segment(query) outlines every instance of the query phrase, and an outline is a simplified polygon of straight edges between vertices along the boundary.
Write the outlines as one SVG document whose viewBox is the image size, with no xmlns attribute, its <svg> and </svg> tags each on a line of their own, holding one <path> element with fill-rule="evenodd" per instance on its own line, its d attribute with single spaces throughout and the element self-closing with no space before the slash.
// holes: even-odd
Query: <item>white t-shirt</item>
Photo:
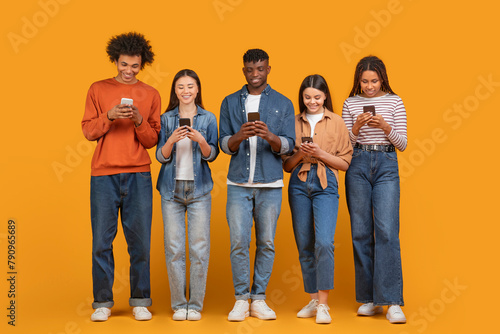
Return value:
<svg viewBox="0 0 500 334">
<path fill-rule="evenodd" d="M 310 137 L 313 138 L 314 134 L 314 130 L 316 125 L 322 118 L 324 113 L 318 114 L 310 114 L 306 113 L 306 117 L 310 124 L 311 128 L 311 132 Z"/>
<path fill-rule="evenodd" d="M 176 143 L 176 180 L 194 180 L 193 163 L 192 141 L 188 138 L 183 138 Z"/>
<path fill-rule="evenodd" d="M 247 183 L 236 183 L 232 182 L 227 178 L 227 185 L 235 185 L 245 187 L 279 188 L 284 187 L 283 180 L 279 180 L 271 183 L 253 183 L 253 180 L 255 172 L 257 149 L 257 136 L 253 136 L 248 138 L 249 142 L 250 154 L 250 163 L 249 178 Z M 261 95 L 253 95 L 249 94 L 245 102 L 245 106 L 247 118 L 248 120 L 248 112 L 258 112 L 260 103 Z"/>
</svg>

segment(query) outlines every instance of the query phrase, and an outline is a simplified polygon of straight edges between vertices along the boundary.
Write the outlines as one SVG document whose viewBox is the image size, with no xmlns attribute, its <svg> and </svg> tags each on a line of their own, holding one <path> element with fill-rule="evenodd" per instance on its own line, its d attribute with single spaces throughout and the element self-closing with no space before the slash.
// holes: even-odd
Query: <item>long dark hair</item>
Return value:
<svg viewBox="0 0 500 334">
<path fill-rule="evenodd" d="M 202 89 L 200 80 L 197 74 L 193 70 L 187 69 L 183 69 L 178 72 L 173 79 L 171 89 L 170 100 L 165 112 L 167 112 L 179 106 L 179 100 L 175 92 L 175 87 L 177 80 L 183 77 L 187 76 L 195 79 L 198 89 L 198 93 L 195 99 L 195 104 L 204 109 L 202 101 Z"/>
<path fill-rule="evenodd" d="M 324 102 L 324 107 L 329 110 L 333 112 L 333 108 L 332 105 L 330 92 L 326 80 L 322 76 L 318 74 L 313 74 L 315 75 L 310 75 L 305 78 L 302 83 L 299 90 L 299 112 L 302 112 L 306 110 L 306 107 L 303 101 L 303 93 L 306 88 L 313 88 L 321 91 L 325 94 L 326 98 Z"/>
<path fill-rule="evenodd" d="M 354 76 L 354 81 L 352 89 L 349 95 L 351 97 L 362 93 L 360 82 L 362 73 L 368 70 L 376 72 L 379 77 L 381 81 L 381 89 L 383 92 L 395 94 L 391 88 L 389 84 L 389 80 L 387 74 L 386 68 L 383 62 L 378 57 L 374 56 L 368 56 L 361 59 L 357 64 Z"/>
</svg>

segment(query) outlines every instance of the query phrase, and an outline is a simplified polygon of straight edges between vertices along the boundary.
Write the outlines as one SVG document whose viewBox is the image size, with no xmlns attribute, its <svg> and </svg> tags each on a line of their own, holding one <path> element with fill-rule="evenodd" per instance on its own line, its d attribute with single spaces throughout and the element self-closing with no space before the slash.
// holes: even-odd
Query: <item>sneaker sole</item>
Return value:
<svg viewBox="0 0 500 334">
<path fill-rule="evenodd" d="M 228 316 L 228 321 L 238 322 L 243 321 L 250 315 L 248 311 L 244 314 L 246 315 L 242 318 L 243 317 L 234 317 Z"/>
<path fill-rule="evenodd" d="M 326 319 L 320 320 L 316 319 L 316 323 L 319 324 L 330 324 L 331 322 L 331 318 L 330 320 Z"/>
<path fill-rule="evenodd" d="M 359 312 L 358 310 L 357 315 L 360 316 L 371 316 L 382 313 L 383 311 L 382 307 L 378 306 L 371 312 Z"/>
<path fill-rule="evenodd" d="M 264 316 L 261 314 L 257 312 L 254 311 L 250 313 L 252 317 L 256 317 L 261 320 L 276 320 L 276 316 Z"/>
<path fill-rule="evenodd" d="M 388 313 L 386 316 L 386 317 L 392 325 L 393 324 L 404 324 L 406 323 L 406 319 L 392 319 L 389 315 Z"/>
<path fill-rule="evenodd" d="M 311 318 L 316 316 L 316 313 L 312 314 L 302 314 L 302 315 L 298 313 L 297 316 L 299 318 Z"/>
<path fill-rule="evenodd" d="M 152 319 L 152 317 L 139 317 L 141 318 L 135 317 L 135 320 L 140 321 L 147 321 Z"/>
</svg>

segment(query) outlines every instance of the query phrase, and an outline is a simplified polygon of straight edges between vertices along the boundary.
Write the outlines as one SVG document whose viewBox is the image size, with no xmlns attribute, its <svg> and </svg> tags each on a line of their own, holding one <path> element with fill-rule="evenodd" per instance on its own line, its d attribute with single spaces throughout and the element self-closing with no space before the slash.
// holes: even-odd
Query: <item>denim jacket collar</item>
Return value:
<svg viewBox="0 0 500 334">
<path fill-rule="evenodd" d="M 246 97 L 247 96 L 249 95 L 248 86 L 246 83 L 242 88 L 241 91 L 241 95 Z M 269 95 L 272 89 L 270 85 L 271 84 L 267 84 L 267 85 L 261 94 L 264 94 Z"/>
</svg>

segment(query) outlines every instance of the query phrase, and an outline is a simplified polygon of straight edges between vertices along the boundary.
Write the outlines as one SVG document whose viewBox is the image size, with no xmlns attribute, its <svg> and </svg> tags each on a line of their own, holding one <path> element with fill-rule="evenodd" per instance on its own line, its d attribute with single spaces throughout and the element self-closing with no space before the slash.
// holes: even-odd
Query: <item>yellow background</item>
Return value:
<svg viewBox="0 0 500 334">
<path fill-rule="evenodd" d="M 119 330 L 124 333 L 252 333 L 355 332 L 388 333 L 455 333 L 484 332 L 495 327 L 498 294 L 498 178 L 496 130 L 500 103 L 500 73 L 498 54 L 498 5 L 493 1 L 481 0 L 469 2 L 417 0 L 327 1 L 204 0 L 194 1 L 166 1 L 29 0 L 11 3 L 3 11 L 1 23 L 1 151 L 0 305 L 1 333 L 106 333 Z M 227 156 L 223 152 L 211 166 L 214 179 L 212 226 L 212 245 L 205 308 L 201 322 L 173 322 L 163 248 L 163 235 L 159 193 L 155 190 L 151 256 L 152 310 L 154 317 L 150 322 L 135 322 L 129 309 L 128 257 L 121 229 L 115 241 L 116 275 L 113 315 L 107 323 L 91 323 L 91 236 L 89 206 L 90 162 L 94 145 L 85 140 L 80 129 L 86 92 L 92 82 L 116 75 L 116 69 L 107 59 L 105 44 L 112 35 L 133 30 L 140 31 L 151 41 L 157 59 L 138 76 L 159 90 L 166 107 L 173 75 L 182 68 L 193 68 L 201 77 L 205 107 L 218 115 L 221 99 L 243 86 L 242 55 L 249 48 L 259 47 L 269 52 L 272 69 L 268 82 L 297 105 L 298 88 L 304 76 L 318 72 L 326 78 L 332 92 L 335 111 L 339 114 L 351 88 L 355 64 L 362 57 L 373 53 L 385 61 L 393 90 L 403 98 L 408 114 L 409 142 L 407 150 L 399 154 L 402 182 L 401 205 L 401 233 L 406 325 L 390 325 L 383 315 L 370 318 L 356 318 L 352 251 L 342 175 L 340 207 L 336 236 L 335 289 L 329 299 L 334 322 L 328 326 L 315 325 L 313 319 L 296 319 L 295 314 L 309 299 L 303 291 L 285 187 L 276 240 L 276 258 L 267 298 L 278 314 L 278 321 L 264 322 L 250 318 L 242 323 L 230 323 L 225 319 L 234 302 L 229 257 L 229 235 L 225 217 Z M 7 223 L 10 218 L 17 222 L 17 327 L 7 325 L 8 290 L 7 277 Z M 160 165 L 155 159 L 152 164 L 153 183 L 157 177 Z"/>
</svg>

